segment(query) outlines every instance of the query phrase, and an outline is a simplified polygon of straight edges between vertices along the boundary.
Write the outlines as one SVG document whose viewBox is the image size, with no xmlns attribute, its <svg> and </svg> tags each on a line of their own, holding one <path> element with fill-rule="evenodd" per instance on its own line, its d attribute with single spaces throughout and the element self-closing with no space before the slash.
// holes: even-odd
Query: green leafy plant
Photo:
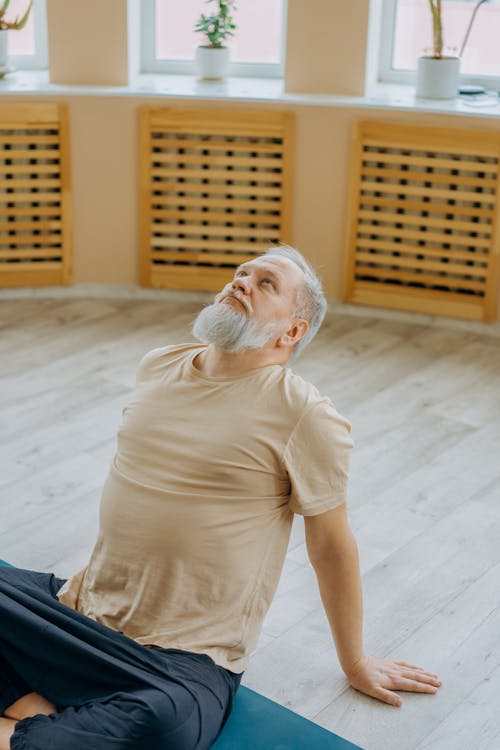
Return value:
<svg viewBox="0 0 500 750">
<path fill-rule="evenodd" d="M 33 4 L 33 0 L 30 1 L 26 11 L 23 16 L 12 21 L 6 21 L 5 16 L 6 12 L 10 4 L 10 0 L 4 0 L 0 8 L 0 30 L 21 30 L 26 24 Z"/>
<path fill-rule="evenodd" d="M 195 31 L 205 35 L 209 43 L 207 46 L 214 48 L 218 48 L 223 47 L 225 40 L 233 36 L 236 28 L 231 12 L 236 9 L 236 4 L 235 0 L 207 0 L 208 3 L 214 3 L 219 7 L 216 11 L 209 15 L 202 14 L 195 26 Z"/>
</svg>

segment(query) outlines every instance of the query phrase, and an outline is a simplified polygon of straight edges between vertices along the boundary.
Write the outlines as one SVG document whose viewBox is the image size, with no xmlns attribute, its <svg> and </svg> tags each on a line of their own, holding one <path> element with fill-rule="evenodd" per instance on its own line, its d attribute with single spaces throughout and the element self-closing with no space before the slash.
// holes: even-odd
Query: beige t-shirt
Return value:
<svg viewBox="0 0 500 750">
<path fill-rule="evenodd" d="M 57 595 L 61 602 L 141 643 L 208 654 L 218 664 L 236 673 L 244 671 L 258 640 L 264 618 L 276 590 L 285 557 L 294 513 L 314 516 L 345 502 L 350 452 L 353 445 L 349 423 L 315 387 L 281 365 L 271 365 L 233 377 L 205 376 L 192 365 L 195 356 L 206 347 L 198 343 L 155 348 L 140 361 L 133 397 L 123 411 L 123 421 L 118 433 L 117 451 L 102 492 L 99 535 L 88 565 L 66 582 Z"/>
</svg>

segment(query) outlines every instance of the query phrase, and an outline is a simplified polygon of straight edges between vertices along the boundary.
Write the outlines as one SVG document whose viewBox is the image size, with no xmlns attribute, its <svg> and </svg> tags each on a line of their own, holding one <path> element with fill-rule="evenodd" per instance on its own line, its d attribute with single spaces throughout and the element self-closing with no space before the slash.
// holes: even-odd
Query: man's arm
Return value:
<svg viewBox="0 0 500 750">
<path fill-rule="evenodd" d="M 314 516 L 305 516 L 306 544 L 310 561 L 316 573 L 320 594 L 331 629 L 340 663 L 352 686 L 364 693 L 395 706 L 402 706 L 402 700 L 393 690 L 435 693 L 441 684 L 437 676 L 405 662 L 379 659 L 365 655 L 363 648 L 363 620 L 362 591 L 357 544 L 349 525 L 346 507 L 344 503 L 333 510 Z"/>
</svg>

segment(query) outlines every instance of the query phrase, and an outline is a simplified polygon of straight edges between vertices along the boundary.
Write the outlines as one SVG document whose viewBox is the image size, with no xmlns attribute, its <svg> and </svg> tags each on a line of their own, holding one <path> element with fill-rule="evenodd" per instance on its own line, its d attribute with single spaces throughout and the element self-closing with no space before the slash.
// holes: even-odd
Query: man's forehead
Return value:
<svg viewBox="0 0 500 750">
<path fill-rule="evenodd" d="M 236 272 L 240 270 L 257 267 L 258 268 L 273 273 L 277 276 L 282 279 L 286 276 L 294 276 L 303 275 L 302 271 L 292 260 L 278 256 L 273 257 L 259 258 L 241 264 L 235 271 Z"/>
</svg>

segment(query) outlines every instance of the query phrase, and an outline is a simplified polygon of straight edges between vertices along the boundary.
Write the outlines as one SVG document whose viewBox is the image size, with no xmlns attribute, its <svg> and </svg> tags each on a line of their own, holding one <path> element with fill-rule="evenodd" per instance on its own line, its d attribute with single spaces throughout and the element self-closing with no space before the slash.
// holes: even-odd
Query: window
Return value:
<svg viewBox="0 0 500 750">
<path fill-rule="evenodd" d="M 8 35 L 8 44 L 9 62 L 15 69 L 38 69 L 47 68 L 48 64 L 47 41 L 47 29 L 45 0 L 34 0 L 33 7 L 25 27 L 18 31 L 10 31 Z M 29 0 L 11 0 L 6 16 L 9 21 L 24 16 Z"/>
<path fill-rule="evenodd" d="M 380 80 L 413 83 L 418 56 L 432 53 L 432 23 L 428 0 L 384 0 L 380 54 Z M 490 0 L 479 7 L 461 60 L 461 76 L 464 81 L 481 84 L 489 88 L 500 86 L 500 0 Z M 443 0 L 442 6 L 444 53 L 450 55 L 458 55 L 465 37 L 477 0 Z"/>
<path fill-rule="evenodd" d="M 192 31 L 201 13 L 207 14 L 211 9 L 205 0 L 142 0 L 142 72 L 194 73 L 194 49 L 203 42 L 203 36 Z M 286 0 L 240 0 L 233 14 L 237 25 L 235 36 L 228 41 L 231 51 L 230 75 L 265 77 L 280 77 L 283 73 L 283 55 Z"/>
</svg>

